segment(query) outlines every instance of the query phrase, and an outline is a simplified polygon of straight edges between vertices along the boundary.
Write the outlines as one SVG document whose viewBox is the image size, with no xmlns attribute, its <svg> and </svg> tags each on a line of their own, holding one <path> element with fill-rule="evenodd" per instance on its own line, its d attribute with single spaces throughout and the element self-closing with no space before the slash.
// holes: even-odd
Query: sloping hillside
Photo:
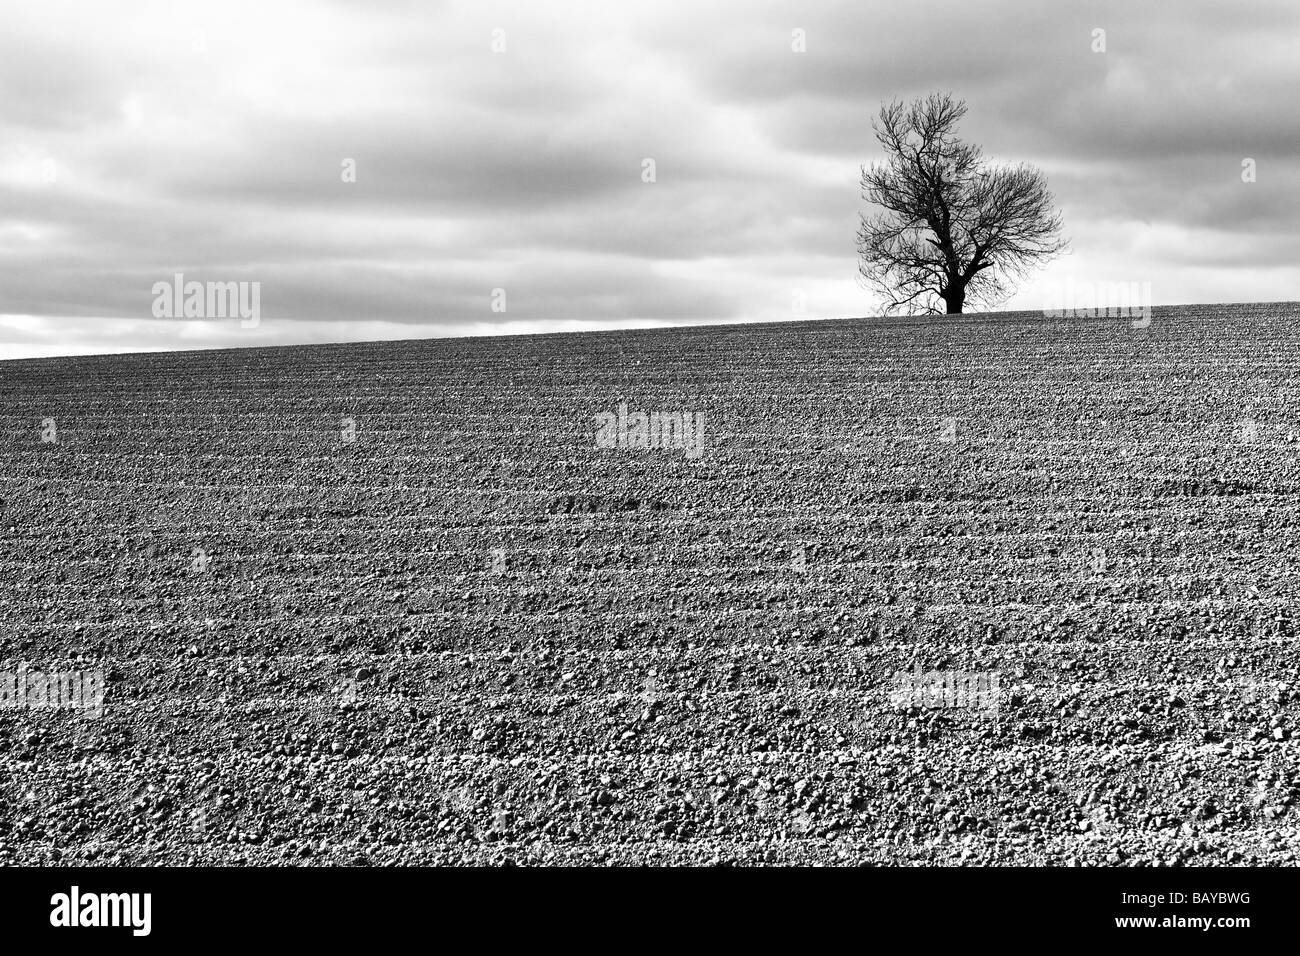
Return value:
<svg viewBox="0 0 1300 956">
<path fill-rule="evenodd" d="M 0 709 L 0 861 L 9 862 L 986 862 L 1282 862 L 1296 859 L 1297 614 L 1300 564 L 1300 305 L 1157 308 L 1147 329 L 1120 319 L 1051 319 L 1028 313 L 905 320 L 857 320 L 0 362 L 0 560 L 5 582 L 0 671 L 105 670 L 103 715 L 15 706 Z M 981 702 L 899 697 L 898 671 L 981 681 Z"/>
</svg>

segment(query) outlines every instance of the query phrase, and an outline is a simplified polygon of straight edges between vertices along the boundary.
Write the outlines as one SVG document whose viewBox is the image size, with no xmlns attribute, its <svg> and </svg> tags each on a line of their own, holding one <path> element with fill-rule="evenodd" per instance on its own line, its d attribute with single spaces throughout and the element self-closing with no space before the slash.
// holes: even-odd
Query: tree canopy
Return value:
<svg viewBox="0 0 1300 956">
<path fill-rule="evenodd" d="M 857 238 L 862 278 L 883 297 L 885 314 L 896 312 L 961 313 L 966 305 L 993 306 L 1007 297 L 1015 283 L 1035 267 L 1063 251 L 1068 244 L 1059 237 L 1062 222 L 1042 172 L 1027 163 L 997 167 L 986 160 L 978 146 L 958 140 L 954 130 L 967 111 L 965 102 L 937 92 L 906 105 L 897 99 L 884 105 L 871 125 L 886 157 L 862 168 L 862 194 L 876 209 L 862 216 Z"/>
</svg>

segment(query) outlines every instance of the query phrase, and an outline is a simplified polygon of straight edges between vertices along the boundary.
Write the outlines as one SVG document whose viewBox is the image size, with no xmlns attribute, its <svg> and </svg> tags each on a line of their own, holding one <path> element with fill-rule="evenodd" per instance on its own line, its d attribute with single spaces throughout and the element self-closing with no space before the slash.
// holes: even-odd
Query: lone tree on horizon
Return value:
<svg viewBox="0 0 1300 956">
<path fill-rule="evenodd" d="M 968 112 L 965 102 L 937 92 L 906 105 L 897 99 L 883 105 L 872 127 L 887 156 L 862 169 L 862 196 L 880 209 L 862 217 L 857 239 L 862 277 L 885 299 L 884 312 L 961 314 L 966 303 L 991 306 L 1010 294 L 1013 283 L 1066 248 L 1067 242 L 1059 238 L 1062 222 L 1043 174 L 1032 165 L 990 166 L 978 146 L 962 142 L 953 134 L 958 121 Z"/>
</svg>

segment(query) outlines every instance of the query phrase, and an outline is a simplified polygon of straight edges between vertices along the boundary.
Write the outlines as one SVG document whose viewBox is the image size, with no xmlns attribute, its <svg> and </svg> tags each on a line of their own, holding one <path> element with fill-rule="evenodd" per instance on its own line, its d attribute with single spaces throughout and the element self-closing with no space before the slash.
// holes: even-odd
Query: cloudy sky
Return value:
<svg viewBox="0 0 1300 956">
<path fill-rule="evenodd" d="M 1289 2 L 1014 3 L 834 0 L 830 2 L 401 2 L 0 0 L 0 357 L 864 315 L 875 305 L 856 277 L 860 166 L 877 155 L 869 121 L 884 99 L 950 89 L 970 104 L 960 132 L 996 159 L 1033 161 L 1046 171 L 1073 247 L 1006 305 L 1039 309 L 1054 284 L 1149 281 L 1154 303 L 1300 299 L 1300 107 L 1300 5 Z M 154 318 L 154 284 L 179 273 L 187 280 L 260 282 L 260 325 L 244 329 L 238 319 Z M 1243 159 L 1255 159 L 1256 182 L 1242 182 Z"/>
</svg>

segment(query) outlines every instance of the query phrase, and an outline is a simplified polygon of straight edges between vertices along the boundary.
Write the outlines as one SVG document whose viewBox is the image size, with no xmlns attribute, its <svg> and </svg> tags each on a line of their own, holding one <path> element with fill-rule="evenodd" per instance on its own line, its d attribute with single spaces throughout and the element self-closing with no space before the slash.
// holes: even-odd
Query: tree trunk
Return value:
<svg viewBox="0 0 1300 956">
<path fill-rule="evenodd" d="M 965 290 L 964 287 L 951 287 L 945 290 L 942 296 L 946 304 L 946 310 L 947 314 L 962 314 L 964 302 L 964 294 Z"/>
</svg>

